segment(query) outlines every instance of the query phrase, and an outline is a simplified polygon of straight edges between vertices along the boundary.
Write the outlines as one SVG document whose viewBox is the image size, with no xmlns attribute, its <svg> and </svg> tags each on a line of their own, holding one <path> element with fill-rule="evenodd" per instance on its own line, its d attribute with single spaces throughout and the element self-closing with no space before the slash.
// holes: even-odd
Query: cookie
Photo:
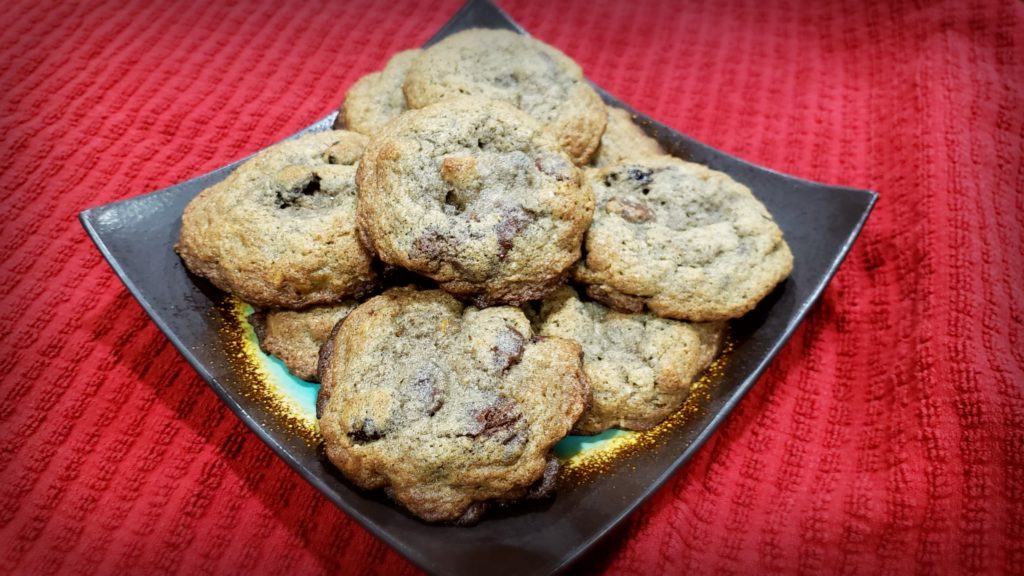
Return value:
<svg viewBox="0 0 1024 576">
<path fill-rule="evenodd" d="M 582 165 L 589 161 L 598 147 L 607 119 L 603 101 L 585 79 L 579 66 L 562 52 L 538 40 L 506 30 L 472 29 L 451 35 L 425 51 L 412 65 L 407 73 L 404 90 L 410 108 L 421 108 L 449 98 L 470 95 L 505 101 L 519 108 L 537 120 L 556 138 L 577 165 Z"/>
<path fill-rule="evenodd" d="M 558 472 L 551 448 L 571 430 L 590 396 L 577 343 L 558 338 L 536 338 L 521 309 L 505 306 L 480 309 L 465 306 L 441 290 L 393 289 L 360 305 L 342 322 L 321 352 L 318 417 L 328 459 L 352 482 L 363 489 L 383 489 L 418 517 L 428 521 L 473 522 L 486 506 L 550 492 Z"/>
<path fill-rule="evenodd" d="M 318 357 L 321 346 L 327 340 L 336 324 L 347 316 L 358 303 L 350 300 L 339 304 L 315 306 L 300 310 L 271 309 L 254 313 L 248 318 L 256 333 L 261 349 L 281 360 L 292 374 L 302 379 L 314 382 L 318 381 L 317 373 Z"/>
<path fill-rule="evenodd" d="M 721 172 L 666 156 L 594 171 L 588 174 L 599 201 L 585 244 L 586 259 L 574 271 L 575 280 L 588 285 L 587 294 L 614 308 L 624 311 L 640 311 L 645 307 L 659 316 L 694 321 L 722 320 L 739 317 L 749 311 L 792 271 L 793 257 L 781 231 L 765 208 L 748 189 Z"/>
<path fill-rule="evenodd" d="M 679 409 L 689 395 L 691 384 L 708 366 L 720 350 L 725 329 L 725 322 L 692 323 L 660 318 L 652 315 L 615 312 L 598 303 L 581 301 L 573 288 L 563 287 L 543 301 L 537 324 L 539 334 L 569 339 L 580 343 L 584 353 L 584 371 L 591 385 L 592 395 L 591 405 L 574 427 L 574 434 L 596 434 L 613 427 L 635 430 L 648 430 Z"/>
<path fill-rule="evenodd" d="M 372 136 L 389 121 L 408 109 L 402 87 L 409 67 L 422 51 L 416 49 L 400 52 L 392 57 L 383 70 L 365 75 L 352 86 L 347 93 L 334 125 L 336 129 L 344 128 L 367 135 Z"/>
<path fill-rule="evenodd" d="M 370 292 L 378 279 L 371 265 L 373 259 L 359 241 L 355 221 L 355 171 L 367 138 L 348 131 L 330 131 L 301 136 L 274 146 L 254 156 L 223 181 L 200 193 L 185 208 L 177 251 L 190 271 L 257 307 L 294 308 L 336 302 Z"/>
<path fill-rule="evenodd" d="M 650 137 L 634 122 L 630 113 L 623 109 L 607 106 L 607 127 L 601 139 L 599 149 L 591 161 L 591 165 L 598 168 L 613 166 L 633 160 L 640 160 L 648 157 L 664 155 L 665 152 L 657 141 Z"/>
<path fill-rule="evenodd" d="M 572 264 L 580 257 L 580 246 L 594 209 L 594 196 L 582 173 L 539 125 L 526 114 L 504 102 L 469 97 L 449 100 L 401 115 L 370 143 L 358 168 L 358 223 L 365 242 L 385 263 L 405 268 L 437 281 L 442 289 L 474 301 L 477 305 L 514 304 L 541 298 L 563 282 Z"/>
</svg>

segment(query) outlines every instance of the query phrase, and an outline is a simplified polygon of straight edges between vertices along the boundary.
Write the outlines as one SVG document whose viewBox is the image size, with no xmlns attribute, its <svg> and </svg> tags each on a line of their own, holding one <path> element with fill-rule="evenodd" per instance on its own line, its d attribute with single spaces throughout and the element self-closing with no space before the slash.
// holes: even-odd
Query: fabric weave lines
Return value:
<svg viewBox="0 0 1024 576">
<path fill-rule="evenodd" d="M 551 3 L 504 0 L 500 4 L 532 34 L 575 57 L 589 77 L 636 108 L 701 141 L 772 169 L 814 180 L 877 190 L 881 199 L 849 257 L 802 327 L 723 427 L 682 471 L 577 567 L 586 573 L 1024 573 L 1024 161 L 1024 3 L 1013 1 L 868 2 L 573 0 Z M 411 0 L 331 2 L 38 2 L 5 2 L 0 41 L 0 295 L 0 573 L 37 574 L 184 573 L 416 573 L 416 569 L 319 495 L 244 427 L 182 359 L 119 282 L 76 221 L 80 210 L 176 184 L 268 146 L 330 112 L 356 78 L 381 67 L 392 53 L 422 44 L 459 8 L 459 0 Z"/>
</svg>

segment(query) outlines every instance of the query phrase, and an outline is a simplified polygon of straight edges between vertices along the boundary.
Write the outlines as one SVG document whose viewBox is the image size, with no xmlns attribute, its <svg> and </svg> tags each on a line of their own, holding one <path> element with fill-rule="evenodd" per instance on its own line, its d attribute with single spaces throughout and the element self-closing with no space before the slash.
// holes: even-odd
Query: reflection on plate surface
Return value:
<svg viewBox="0 0 1024 576">
<path fill-rule="evenodd" d="M 871 192 L 820 184 L 779 174 L 717 151 L 639 114 L 637 121 L 673 155 L 719 170 L 751 188 L 774 216 L 794 253 L 795 267 L 792 275 L 750 314 L 732 324 L 734 348 L 717 385 L 709 388 L 699 413 L 658 436 L 658 442 L 612 464 L 607 471 L 586 482 L 565 487 L 550 501 L 513 507 L 486 515 L 480 524 L 471 528 L 428 525 L 414 518 L 378 494 L 359 491 L 346 482 L 323 457 L 317 443 L 309 441 L 304 420 L 280 419 L 252 390 L 247 378 L 262 377 L 239 369 L 236 355 L 245 351 L 232 348 L 222 336 L 217 306 L 225 297 L 205 281 L 189 275 L 173 250 L 185 205 L 202 190 L 225 178 L 237 163 L 163 190 L 86 210 L 80 220 L 109 264 L 157 325 L 228 407 L 285 461 L 331 501 L 403 555 L 428 572 L 450 574 L 497 574 L 550 573 L 564 568 L 608 532 L 670 478 L 724 420 L 797 328 L 838 268 L 868 216 L 877 195 Z M 471 26 L 522 30 L 489 1 L 473 0 L 451 19 L 430 42 Z M 315 392 L 310 389 L 280 394 L 284 401 L 301 403 Z M 332 114 L 302 131 L 328 129 L 335 118 Z M 629 110 L 628 106 L 597 88 L 606 101 Z"/>
</svg>

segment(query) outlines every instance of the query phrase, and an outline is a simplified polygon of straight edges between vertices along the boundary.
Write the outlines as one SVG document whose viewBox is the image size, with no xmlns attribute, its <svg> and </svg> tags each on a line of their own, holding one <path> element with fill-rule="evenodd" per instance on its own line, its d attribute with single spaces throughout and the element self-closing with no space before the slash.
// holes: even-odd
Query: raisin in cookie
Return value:
<svg viewBox="0 0 1024 576">
<path fill-rule="evenodd" d="M 389 495 L 424 520 L 472 522 L 490 502 L 506 502 L 551 491 L 557 472 L 557 460 L 550 454 L 555 443 L 565 436 L 584 410 L 589 394 L 578 343 L 558 338 L 535 338 L 523 312 L 515 307 L 467 308 L 442 290 L 393 289 L 360 305 L 343 321 L 321 352 L 318 416 L 328 458 L 355 484 L 366 489 L 385 488 Z"/>
<path fill-rule="evenodd" d="M 514 304 L 541 298 L 563 282 L 572 264 L 579 258 L 582 239 L 593 213 L 594 197 L 588 182 L 554 141 L 527 115 L 504 102 L 468 97 L 405 112 L 368 145 L 358 171 L 358 223 L 365 242 L 385 262 L 432 278 L 446 291 L 472 299 L 479 306 L 501 303 Z"/>
<path fill-rule="evenodd" d="M 453 97 L 472 95 L 505 101 L 521 109 L 544 125 L 565 149 L 576 164 L 583 165 L 592 157 L 599 144 L 607 119 L 604 105 L 600 97 L 586 82 L 579 66 L 562 52 L 538 40 L 505 30 L 470 29 L 450 36 L 429 48 L 413 63 L 407 74 L 404 90 L 410 108 L 419 108 Z"/>
<path fill-rule="evenodd" d="M 591 385 L 592 403 L 572 431 L 578 434 L 595 434 L 612 427 L 639 430 L 650 429 L 680 407 L 688 396 L 692 382 L 705 370 L 720 350 L 725 328 L 725 322 L 691 323 L 659 318 L 650 314 L 618 313 L 594 302 L 582 302 L 572 288 L 563 287 L 543 301 L 537 325 L 541 335 L 571 339 L 580 343 L 584 352 L 584 371 Z"/>
<path fill-rule="evenodd" d="M 400 52 L 392 57 L 383 70 L 365 75 L 350 88 L 340 109 L 334 127 L 347 129 L 371 136 L 388 122 L 406 110 L 407 106 L 402 87 L 409 67 L 422 51 L 416 49 Z"/>
<path fill-rule="evenodd" d="M 320 348 L 330 335 L 335 325 L 347 316 L 356 306 L 357 302 L 350 300 L 334 305 L 315 306 L 300 310 L 270 309 L 256 312 L 248 318 L 256 333 L 261 349 L 281 360 L 292 374 L 307 381 L 317 382 L 317 367 Z"/>
<path fill-rule="evenodd" d="M 618 310 L 636 312 L 646 307 L 660 316 L 695 321 L 721 320 L 743 316 L 792 271 L 793 258 L 781 232 L 766 209 L 747 188 L 723 174 L 703 166 L 665 156 L 591 172 L 589 176 L 598 198 L 598 206 L 585 243 L 586 258 L 575 271 L 576 280 L 588 285 L 588 295 Z"/>
<path fill-rule="evenodd" d="M 639 126 L 635 124 L 630 113 L 623 109 L 607 106 L 607 127 L 601 139 L 599 148 L 591 162 L 592 166 L 600 168 L 621 164 L 628 161 L 666 154 L 657 141 L 649 137 Z"/>
<path fill-rule="evenodd" d="M 310 305 L 336 302 L 368 292 L 377 283 L 371 257 L 359 241 L 355 223 L 355 170 L 367 140 L 364 136 L 348 131 L 327 131 L 282 142 L 254 156 L 223 181 L 200 193 L 185 208 L 177 251 L 191 272 L 209 279 L 215 286 L 259 307 L 299 308 Z"/>
</svg>

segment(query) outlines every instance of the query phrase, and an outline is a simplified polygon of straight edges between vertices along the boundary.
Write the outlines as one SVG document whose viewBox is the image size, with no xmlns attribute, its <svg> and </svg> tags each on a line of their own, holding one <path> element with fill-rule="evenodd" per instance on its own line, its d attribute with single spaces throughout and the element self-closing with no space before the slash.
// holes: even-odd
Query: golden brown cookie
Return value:
<svg viewBox="0 0 1024 576">
<path fill-rule="evenodd" d="M 554 445 L 568 433 L 585 407 L 589 395 L 578 343 L 558 338 L 536 338 L 521 309 L 506 306 L 478 309 L 466 306 L 440 290 L 393 289 L 360 305 L 344 320 L 323 349 L 320 364 L 321 389 L 318 401 L 319 422 L 328 458 L 355 484 L 366 489 L 384 488 L 390 496 L 424 520 L 473 522 L 488 504 L 507 502 L 550 491 L 557 472 L 557 460 L 550 454 Z"/>
<path fill-rule="evenodd" d="M 593 88 L 587 83 L 579 66 L 562 52 L 536 39 L 505 30 L 471 29 L 449 36 L 428 49 L 412 64 L 407 74 L 404 90 L 410 108 L 421 108 L 450 98 L 470 95 L 505 101 L 522 110 L 540 122 L 556 139 L 578 166 L 589 161 L 598 147 L 607 119 L 603 101 Z"/>
<path fill-rule="evenodd" d="M 298 308 L 316 304 L 332 303 L 367 293 L 376 285 L 377 276 L 371 266 L 372 258 L 359 241 L 355 221 L 355 171 L 366 142 L 365 136 L 345 131 L 330 131 L 301 136 L 274 146 L 254 156 L 223 181 L 200 193 L 185 208 L 177 251 L 190 271 L 211 281 L 215 286 L 259 307 Z"/>
<path fill-rule="evenodd" d="M 368 147 L 358 170 L 359 205 L 358 210 L 359 227 L 365 241 L 384 262 L 433 278 L 444 290 L 473 300 L 477 305 L 514 304 L 541 298 L 562 283 L 572 264 L 580 257 L 580 247 L 593 210 L 593 195 L 588 183 L 557 144 L 526 114 L 504 102 L 466 97 L 407 112 L 395 120 Z"/>
<path fill-rule="evenodd" d="M 640 311 L 645 307 L 660 316 L 695 321 L 734 319 L 749 311 L 792 271 L 793 257 L 777 224 L 750 190 L 723 173 L 667 156 L 662 156 L 588 173 L 599 202 L 585 242 L 586 259 L 574 270 L 575 280 L 588 285 L 587 295 L 621 311 Z"/>
<path fill-rule="evenodd" d="M 650 429 L 682 406 L 689 394 L 691 385 L 713 360 L 720 349 L 725 329 L 725 322 L 692 323 L 660 318 L 652 315 L 615 312 L 596 302 L 581 301 L 573 288 L 563 287 L 544 300 L 536 323 L 540 334 L 569 339 L 580 343 L 584 353 L 584 371 L 591 385 L 592 403 L 573 429 L 574 434 L 596 434 L 612 427 L 639 430 Z"/>
</svg>

